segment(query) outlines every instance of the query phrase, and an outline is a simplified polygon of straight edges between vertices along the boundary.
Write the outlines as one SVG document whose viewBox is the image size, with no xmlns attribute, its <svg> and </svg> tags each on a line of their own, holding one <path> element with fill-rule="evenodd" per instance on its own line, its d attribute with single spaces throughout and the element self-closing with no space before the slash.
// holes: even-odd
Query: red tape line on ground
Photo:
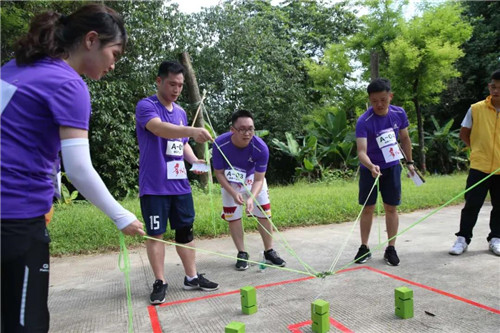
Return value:
<svg viewBox="0 0 500 333">
<path fill-rule="evenodd" d="M 444 291 L 397 276 L 368 266 L 362 265 L 364 266 L 355 267 L 346 269 L 336 272 L 336 274 L 355 270 L 366 269 L 403 282 L 452 298 L 480 308 L 500 315 L 500 310 L 464 298 Z M 223 293 L 214 294 L 188 299 L 179 300 L 159 305 L 158 307 L 163 307 L 186 303 L 212 298 L 230 295 L 239 293 L 239 290 L 236 290 Z M 162 333 L 161 327 L 155 306 L 148 306 L 153 333 Z M 293 283 L 301 282 L 315 278 L 316 277 L 307 277 L 291 280 L 287 280 L 279 282 L 256 286 L 255 288 L 258 289 Z M 288 327 L 290 329 L 295 329 L 294 333 L 300 333 L 301 331 L 297 328 L 303 326 L 303 323 L 293 324 Z M 335 325 L 337 324 L 343 327 L 347 330 L 342 332 L 351 332 L 346 327 L 330 318 L 330 322 L 337 328 L 343 330 Z"/>
</svg>

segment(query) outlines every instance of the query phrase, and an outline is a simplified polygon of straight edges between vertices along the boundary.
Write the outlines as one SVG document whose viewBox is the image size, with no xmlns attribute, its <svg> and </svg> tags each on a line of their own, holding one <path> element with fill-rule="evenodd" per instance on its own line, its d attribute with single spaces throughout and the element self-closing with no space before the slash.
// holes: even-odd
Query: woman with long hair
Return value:
<svg viewBox="0 0 500 333">
<path fill-rule="evenodd" d="M 109 216 L 123 233 L 129 235 L 144 235 L 143 226 L 136 216 L 122 207 L 111 195 L 93 167 L 90 158 L 88 134 L 91 105 L 88 88 L 80 75 L 97 80 L 113 69 L 117 58 L 125 51 L 127 36 L 121 16 L 105 5 L 94 4 L 84 6 L 68 16 L 51 11 L 35 16 L 26 35 L 18 41 L 14 58 L 1 68 L 1 230 L 1 312 L 2 332 L 47 332 L 49 328 L 49 313 L 47 303 L 49 279 L 49 237 L 46 227 L 44 215 L 51 210 L 54 188 L 50 175 L 60 151 L 67 176 L 80 193 Z"/>
</svg>

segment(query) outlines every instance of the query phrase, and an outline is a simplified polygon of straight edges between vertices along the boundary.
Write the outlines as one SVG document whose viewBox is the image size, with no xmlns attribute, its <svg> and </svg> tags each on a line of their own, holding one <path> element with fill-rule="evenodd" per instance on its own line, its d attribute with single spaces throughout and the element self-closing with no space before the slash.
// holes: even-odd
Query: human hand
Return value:
<svg viewBox="0 0 500 333">
<path fill-rule="evenodd" d="M 253 198 L 251 197 L 246 200 L 246 213 L 248 214 L 252 214 L 253 208 L 254 210 L 254 205 Z"/>
<path fill-rule="evenodd" d="M 143 228 L 143 224 L 140 221 L 136 220 L 123 229 L 120 231 L 126 235 L 132 236 L 136 235 L 140 235 L 142 236 L 146 235 L 146 234 Z"/>
<path fill-rule="evenodd" d="M 407 164 L 407 167 L 409 172 L 408 177 L 412 177 L 414 176 L 416 171 L 415 172 L 415 168 L 413 164 Z"/>
<path fill-rule="evenodd" d="M 213 141 L 213 139 L 210 134 L 206 129 L 202 128 L 193 128 L 194 130 L 194 132 L 192 136 L 195 141 L 199 143 L 203 143 L 207 141 Z"/>
<path fill-rule="evenodd" d="M 377 176 L 382 175 L 380 171 L 380 167 L 378 165 L 374 165 L 368 170 L 370 170 L 373 178 L 377 178 Z"/>
<path fill-rule="evenodd" d="M 238 205 L 242 205 L 244 204 L 244 200 L 242 194 L 237 192 L 236 192 L 232 195 L 234 200 Z"/>
<path fill-rule="evenodd" d="M 206 161 L 201 159 L 199 159 L 194 161 L 190 164 L 194 165 L 195 163 L 198 164 L 205 164 L 206 166 Z M 194 169 L 196 170 L 192 170 L 192 172 L 198 175 L 205 174 L 203 173 L 207 173 L 207 171 L 202 170 L 198 170 Z"/>
</svg>

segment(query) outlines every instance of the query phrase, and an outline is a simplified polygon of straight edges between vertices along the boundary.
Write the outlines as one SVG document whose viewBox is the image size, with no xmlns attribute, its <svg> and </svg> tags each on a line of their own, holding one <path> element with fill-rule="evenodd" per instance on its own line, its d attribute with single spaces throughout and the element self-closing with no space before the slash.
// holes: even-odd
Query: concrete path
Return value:
<svg viewBox="0 0 500 333">
<path fill-rule="evenodd" d="M 269 268 L 262 274 L 255 265 L 242 272 L 234 270 L 234 260 L 198 252 L 197 257 L 198 271 L 221 285 L 216 292 L 186 291 L 182 289 L 183 269 L 173 246 L 167 245 L 165 269 L 169 285 L 166 303 L 156 307 L 150 306 L 148 301 L 154 280 L 144 247 L 129 251 L 131 266 L 130 274 L 133 310 L 133 326 L 135 332 L 224 332 L 224 327 L 233 320 L 245 323 L 247 332 L 312 332 L 310 320 L 310 303 L 319 297 L 330 303 L 331 332 L 500 332 L 500 258 L 488 251 L 487 237 L 490 205 L 484 205 L 474 232 L 474 238 L 467 252 L 459 257 L 448 254 L 458 227 L 461 206 L 447 207 L 400 236 L 396 245 L 401 262 L 400 267 L 387 266 L 383 260 L 383 246 L 378 251 L 378 221 L 374 223 L 370 240 L 373 258 L 364 265 L 350 264 L 360 244 L 358 225 L 348 240 L 353 223 L 347 223 L 285 230 L 282 234 L 301 259 L 317 271 L 328 271 L 343 244 L 347 242 L 334 270 L 345 269 L 323 279 L 311 277 L 307 275 Z M 124 275 L 118 268 L 118 253 L 102 255 L 55 258 L 51 259 L 51 283 L 49 301 L 51 316 L 51 332 L 127 332 L 128 312 Z M 394 288 L 406 286 L 414 291 L 414 318 L 403 320 L 394 315 Z M 249 316 L 241 313 L 239 288 L 248 285 L 257 287 L 258 312 Z M 235 256 L 236 252 L 231 239 L 226 236 L 214 239 L 196 241 L 198 248 Z M 258 260 L 262 245 L 259 234 L 247 234 L 247 246 L 251 259 Z M 402 215 L 400 219 L 400 230 L 406 228 L 430 212 L 426 210 Z M 287 268 L 304 271 L 304 267 L 281 246 L 276 241 L 275 248 L 288 263 Z M 386 239 L 384 221 L 380 218 L 383 243 Z"/>
</svg>

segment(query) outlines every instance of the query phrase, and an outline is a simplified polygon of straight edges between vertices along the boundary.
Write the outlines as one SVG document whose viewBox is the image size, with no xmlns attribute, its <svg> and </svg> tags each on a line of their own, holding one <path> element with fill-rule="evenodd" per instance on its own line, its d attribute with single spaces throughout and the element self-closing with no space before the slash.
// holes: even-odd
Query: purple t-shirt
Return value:
<svg viewBox="0 0 500 333">
<path fill-rule="evenodd" d="M 138 102 L 136 109 L 136 130 L 139 146 L 140 153 L 139 172 L 139 195 L 181 195 L 190 193 L 191 189 L 188 179 L 169 179 L 168 175 L 176 172 L 184 167 L 184 157 L 180 151 L 188 141 L 189 138 L 167 139 L 157 136 L 146 129 L 146 125 L 152 118 L 160 118 L 162 122 L 167 122 L 176 125 L 188 126 L 187 117 L 185 111 L 178 105 L 173 102 L 173 110 L 169 111 L 158 99 L 155 94 Z"/>
<path fill-rule="evenodd" d="M 397 140 L 399 135 L 399 131 L 408 127 L 409 124 L 406 113 L 403 108 L 393 105 L 389 105 L 388 113 L 384 116 L 380 116 L 374 113 L 372 106 L 363 114 L 359 118 L 356 125 L 356 138 L 367 138 L 367 154 L 373 164 L 377 165 L 382 169 L 384 169 L 399 164 L 399 160 L 395 160 L 388 163 L 386 162 L 381 146 L 377 141 L 377 138 L 383 138 L 386 133 L 393 131 Z M 367 167 L 361 164 L 362 169 Z"/>
<path fill-rule="evenodd" d="M 6 85 L 16 90 L 1 113 L 1 219 L 24 219 L 38 217 L 48 212 L 52 204 L 54 188 L 51 176 L 60 148 L 59 126 L 65 126 L 88 130 L 91 110 L 90 95 L 86 84 L 75 70 L 62 60 L 46 58 L 27 66 L 17 67 L 15 60 L 11 60 L 1 68 L 2 96 Z"/>
<path fill-rule="evenodd" d="M 231 170 L 231 168 L 220 152 L 221 151 L 235 169 L 246 173 L 246 178 L 256 172 L 266 172 L 269 156 L 269 150 L 265 142 L 260 138 L 256 136 L 253 136 L 248 146 L 244 148 L 238 148 L 231 142 L 232 132 L 226 132 L 216 138 L 212 149 L 213 161 L 213 167 L 217 170 Z"/>
</svg>

